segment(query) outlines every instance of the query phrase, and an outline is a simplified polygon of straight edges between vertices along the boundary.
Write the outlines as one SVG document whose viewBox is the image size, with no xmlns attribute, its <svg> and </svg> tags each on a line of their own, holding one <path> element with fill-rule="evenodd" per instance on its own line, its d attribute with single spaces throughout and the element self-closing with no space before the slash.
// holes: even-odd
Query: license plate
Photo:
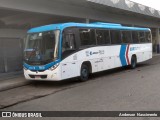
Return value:
<svg viewBox="0 0 160 120">
<path fill-rule="evenodd" d="M 35 76 L 35 79 L 41 79 L 41 76 Z"/>
</svg>

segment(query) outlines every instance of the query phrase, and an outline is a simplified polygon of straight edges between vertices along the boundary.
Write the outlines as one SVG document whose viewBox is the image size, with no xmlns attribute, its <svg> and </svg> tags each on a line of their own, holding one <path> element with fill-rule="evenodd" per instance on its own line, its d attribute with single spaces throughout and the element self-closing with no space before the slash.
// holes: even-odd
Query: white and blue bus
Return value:
<svg viewBox="0 0 160 120">
<path fill-rule="evenodd" d="M 29 30 L 25 43 L 24 58 L 24 74 L 26 79 L 29 80 L 55 81 L 59 81 L 75 77 L 79 77 L 82 82 L 88 80 L 90 74 L 119 67 L 128 66 L 132 68 L 136 67 L 137 63 L 143 62 L 152 58 L 152 39 L 151 30 L 148 28 L 131 27 L 123 26 L 120 24 L 103 23 L 99 22 L 87 24 L 83 23 L 68 23 L 48 25 L 35 28 Z"/>
</svg>

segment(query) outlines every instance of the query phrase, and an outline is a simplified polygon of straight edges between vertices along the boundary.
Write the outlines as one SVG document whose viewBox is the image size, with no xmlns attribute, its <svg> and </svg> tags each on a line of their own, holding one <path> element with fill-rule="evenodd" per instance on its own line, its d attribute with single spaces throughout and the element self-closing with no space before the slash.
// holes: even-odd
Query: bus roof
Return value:
<svg viewBox="0 0 160 120">
<path fill-rule="evenodd" d="M 126 30 L 141 31 L 150 31 L 150 29 L 148 28 L 132 27 L 122 26 L 121 24 L 109 23 L 98 22 L 90 23 L 86 24 L 88 23 L 76 23 L 70 22 L 72 23 L 67 23 L 55 24 L 47 25 L 39 27 L 33 28 L 28 31 L 28 33 L 33 33 L 42 32 L 54 30 L 64 30 L 65 28 L 72 27 L 78 27 L 82 28 L 80 27 L 89 28 L 94 28 L 107 29 L 111 29 Z"/>
</svg>

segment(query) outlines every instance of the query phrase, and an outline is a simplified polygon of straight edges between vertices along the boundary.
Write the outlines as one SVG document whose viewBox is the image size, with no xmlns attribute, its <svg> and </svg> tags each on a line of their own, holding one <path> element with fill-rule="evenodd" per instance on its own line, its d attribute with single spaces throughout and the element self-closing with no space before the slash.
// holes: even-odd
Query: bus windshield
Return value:
<svg viewBox="0 0 160 120">
<path fill-rule="evenodd" d="M 58 30 L 54 30 L 56 31 L 51 31 L 35 33 L 29 33 L 25 42 L 24 59 L 24 60 L 27 64 L 34 65 L 44 65 L 56 60 L 58 57 L 58 51 L 59 39 L 60 31 Z"/>
</svg>

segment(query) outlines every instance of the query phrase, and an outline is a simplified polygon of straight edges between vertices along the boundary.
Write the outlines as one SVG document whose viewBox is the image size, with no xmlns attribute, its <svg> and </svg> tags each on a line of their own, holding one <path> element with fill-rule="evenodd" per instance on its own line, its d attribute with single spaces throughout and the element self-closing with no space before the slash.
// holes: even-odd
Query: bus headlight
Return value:
<svg viewBox="0 0 160 120">
<path fill-rule="evenodd" d="M 52 71 L 56 69 L 59 65 L 59 63 L 56 64 L 50 68 L 48 69 Z"/>
</svg>

